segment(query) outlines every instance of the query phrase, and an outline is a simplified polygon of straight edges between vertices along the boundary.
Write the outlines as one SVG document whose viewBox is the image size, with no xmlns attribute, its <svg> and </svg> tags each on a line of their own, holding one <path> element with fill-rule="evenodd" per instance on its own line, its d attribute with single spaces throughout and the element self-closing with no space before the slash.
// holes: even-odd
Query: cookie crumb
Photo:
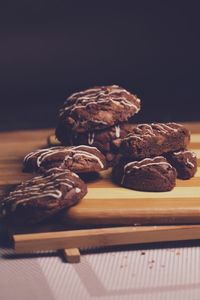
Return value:
<svg viewBox="0 0 200 300">
<path fill-rule="evenodd" d="M 153 267 L 153 265 L 151 265 L 150 264 L 149 269 L 152 269 Z"/>
<path fill-rule="evenodd" d="M 155 262 L 155 260 L 153 259 L 147 262 L 150 264 L 156 263 Z"/>
</svg>

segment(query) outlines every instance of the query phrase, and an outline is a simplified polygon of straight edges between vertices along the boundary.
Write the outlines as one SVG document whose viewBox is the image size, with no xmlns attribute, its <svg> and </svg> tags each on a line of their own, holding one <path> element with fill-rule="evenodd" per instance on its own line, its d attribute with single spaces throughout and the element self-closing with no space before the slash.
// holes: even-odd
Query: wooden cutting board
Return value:
<svg viewBox="0 0 200 300">
<path fill-rule="evenodd" d="M 90 225 L 119 225 L 150 224 L 157 224 L 200 223 L 200 123 L 193 123 L 186 126 L 193 131 L 190 148 L 197 153 L 199 166 L 198 171 L 195 177 L 187 181 L 178 180 L 175 189 L 169 192 L 159 193 L 141 192 L 119 187 L 113 183 L 110 178 L 110 170 L 102 172 L 98 178 L 88 183 L 88 193 L 84 199 L 77 205 L 64 212 L 58 221 L 64 224 L 83 225 L 85 226 Z M 46 146 L 47 136 L 54 134 L 52 129 L 43 130 L 25 131 L 5 133 L 0 133 L 0 138 L 1 142 L 0 149 L 0 186 L 2 195 L 14 185 L 33 176 L 32 174 L 27 174 L 22 172 L 22 160 L 25 154 L 35 149 Z"/>
</svg>

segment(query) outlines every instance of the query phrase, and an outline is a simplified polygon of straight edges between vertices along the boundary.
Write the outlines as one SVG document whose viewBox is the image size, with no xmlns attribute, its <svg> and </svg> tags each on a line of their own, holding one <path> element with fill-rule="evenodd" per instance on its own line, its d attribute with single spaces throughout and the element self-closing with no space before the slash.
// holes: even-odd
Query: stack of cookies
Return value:
<svg viewBox="0 0 200 300">
<path fill-rule="evenodd" d="M 134 95 L 119 86 L 114 85 L 91 88 L 71 95 L 64 103 L 60 110 L 56 135 L 62 146 L 36 150 L 26 155 L 23 162 L 24 171 L 40 173 L 29 180 L 22 183 L 6 197 L 0 201 L 0 218 L 23 223 L 33 223 L 40 222 L 75 204 L 87 194 L 87 186 L 83 179 L 85 174 L 95 174 L 113 165 L 112 177 L 115 182 L 123 187 L 145 191 L 170 191 L 176 185 L 176 178 L 188 179 L 195 175 L 197 168 L 197 160 L 196 155 L 187 149 L 190 139 L 190 132 L 181 125 L 174 123 L 141 124 L 136 126 L 128 122 L 140 109 L 140 100 Z"/>
<path fill-rule="evenodd" d="M 126 90 L 116 85 L 96 87 L 72 94 L 64 103 L 60 110 L 59 115 L 58 125 L 56 129 L 56 136 L 62 145 L 79 145 L 83 144 L 96 147 L 105 155 L 108 165 L 112 166 L 114 160 L 119 146 L 120 139 L 124 137 L 129 133 L 132 132 L 134 125 L 128 123 L 129 119 L 139 112 L 140 108 L 140 99 Z"/>
<path fill-rule="evenodd" d="M 121 155 L 120 159 L 113 169 L 112 175 L 115 182 L 125 187 L 145 191 L 169 191 L 175 186 L 176 178 L 187 179 L 191 178 L 195 173 L 197 169 L 197 160 L 196 155 L 187 149 L 190 139 L 190 134 L 188 130 L 181 125 L 176 123 L 156 123 L 152 124 L 141 124 L 134 128 L 131 133 L 126 136 L 121 142 L 120 149 Z"/>
<path fill-rule="evenodd" d="M 10 193 L 7 197 L 0 201 L 0 219 L 4 219 L 10 223 L 37 223 L 43 221 L 56 214 L 60 211 L 78 203 L 87 193 L 87 185 L 81 178 L 83 174 L 91 173 L 94 177 L 94 173 L 104 170 L 107 166 L 105 157 L 97 148 L 84 145 L 80 146 L 72 146 L 68 147 L 62 146 L 36 150 L 26 155 L 23 162 L 24 171 L 29 172 L 35 172 L 39 173 L 39 176 L 35 176 L 30 180 L 24 182 L 17 186 L 15 190 Z"/>
</svg>

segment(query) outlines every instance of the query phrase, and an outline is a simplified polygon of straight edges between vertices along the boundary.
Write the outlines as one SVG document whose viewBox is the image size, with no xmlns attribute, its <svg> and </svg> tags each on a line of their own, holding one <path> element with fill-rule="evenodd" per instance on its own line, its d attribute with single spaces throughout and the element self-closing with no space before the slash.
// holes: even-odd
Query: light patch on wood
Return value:
<svg viewBox="0 0 200 300">
<path fill-rule="evenodd" d="M 195 134 L 194 132 L 191 136 L 191 138 L 190 142 L 193 143 L 200 143 L 200 134 Z"/>
<path fill-rule="evenodd" d="M 197 171 L 195 175 L 195 177 L 200 177 L 200 166 L 199 168 L 198 166 Z"/>
<path fill-rule="evenodd" d="M 191 151 L 195 153 L 196 153 L 198 159 L 200 159 L 200 149 L 190 149 L 190 151 Z"/>
<path fill-rule="evenodd" d="M 195 198 L 199 198 L 200 200 L 200 187 L 175 187 L 172 191 L 168 192 L 145 192 L 132 190 L 124 188 L 118 188 L 114 187 L 116 188 L 100 188 L 102 189 L 96 188 L 88 189 L 88 193 L 85 197 L 85 199 L 106 199 L 114 199 L 112 200 L 121 199 L 123 202 L 123 199 L 159 199 L 182 198 L 188 198 L 190 197 Z"/>
</svg>

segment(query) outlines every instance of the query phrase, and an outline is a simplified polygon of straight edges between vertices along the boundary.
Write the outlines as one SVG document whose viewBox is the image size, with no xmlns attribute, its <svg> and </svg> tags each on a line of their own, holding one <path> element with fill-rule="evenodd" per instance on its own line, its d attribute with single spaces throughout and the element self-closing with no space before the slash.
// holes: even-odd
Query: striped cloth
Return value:
<svg viewBox="0 0 200 300">
<path fill-rule="evenodd" d="M 189 300 L 199 300 L 200 290 L 200 243 L 192 243 L 179 244 L 173 243 L 160 246 L 151 245 L 139 248 L 135 246 L 129 247 L 104 249 L 84 252 L 82 256 L 80 264 L 71 264 L 64 263 L 58 253 L 54 252 L 39 252 L 35 254 L 24 256 L 14 254 L 13 250 L 6 248 L 0 248 L 0 300 L 11 300 L 15 299 L 26 300 L 85 300 L 89 299 L 110 300 L 132 299 L 143 300 L 169 300 L 174 299 Z"/>
</svg>

